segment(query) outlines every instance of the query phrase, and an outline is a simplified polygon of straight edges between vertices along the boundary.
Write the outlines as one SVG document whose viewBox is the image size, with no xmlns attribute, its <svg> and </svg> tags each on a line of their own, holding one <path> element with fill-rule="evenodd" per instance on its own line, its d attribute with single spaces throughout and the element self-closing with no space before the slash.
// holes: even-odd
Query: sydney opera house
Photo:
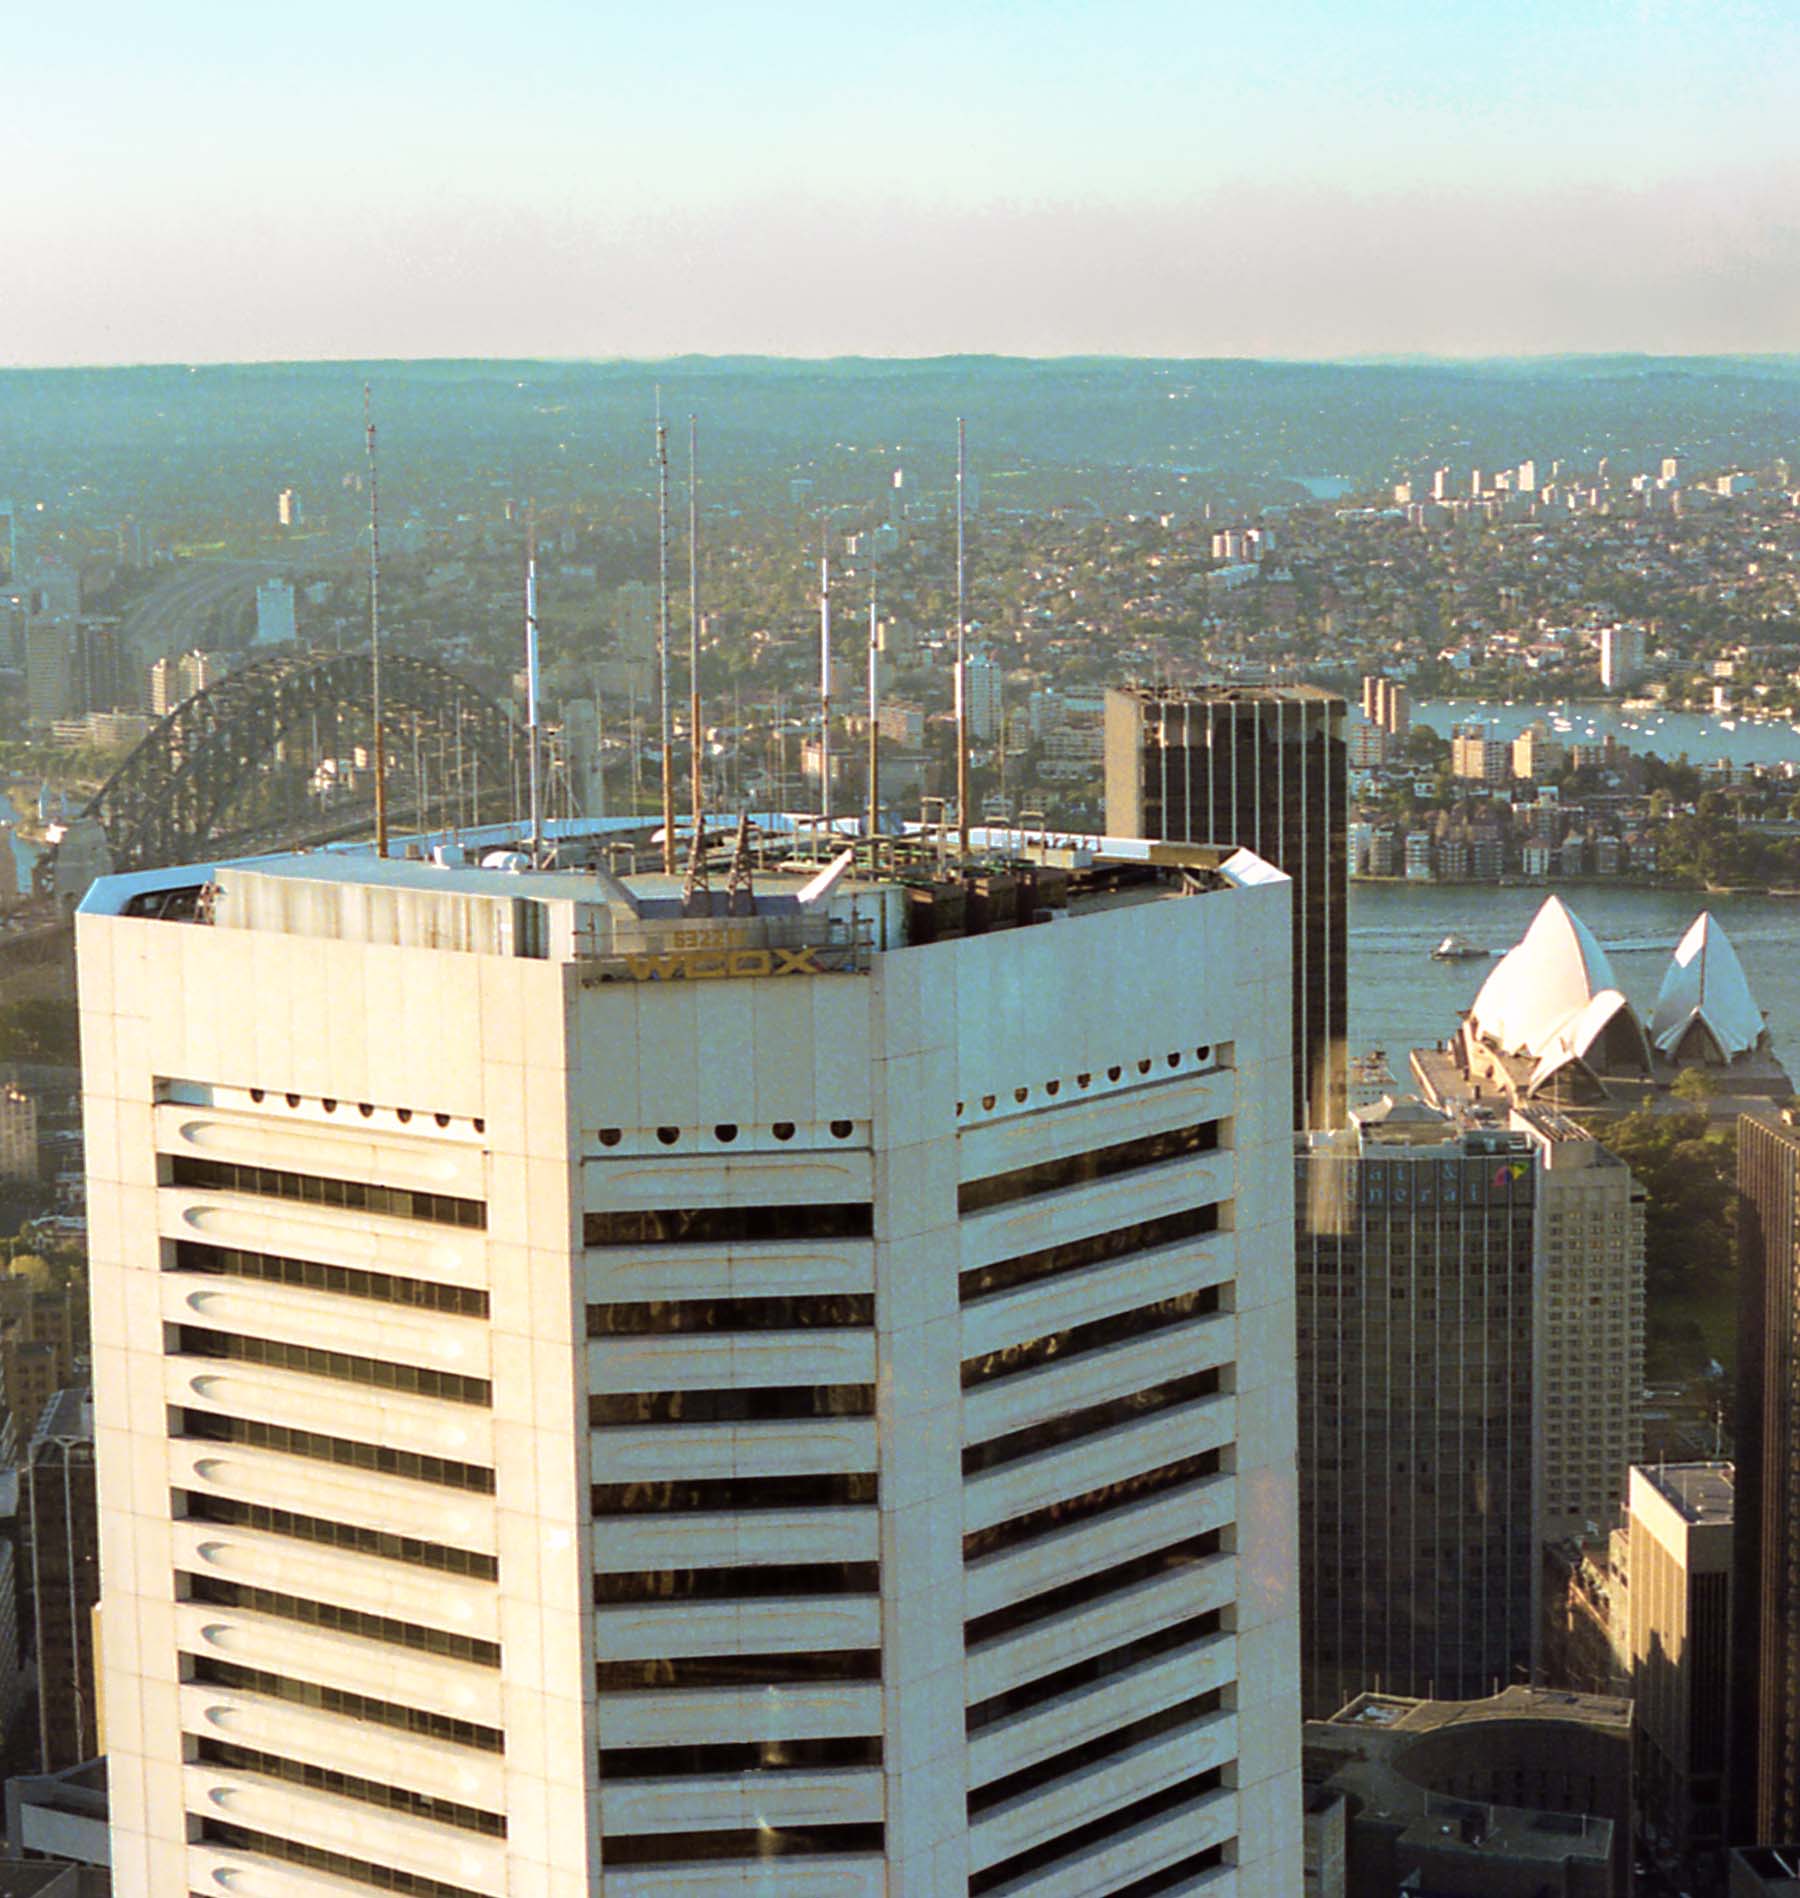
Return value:
<svg viewBox="0 0 1800 1898">
<path fill-rule="evenodd" d="M 1685 1069 L 1700 1068 L 1712 1080 L 1719 1111 L 1737 1112 L 1739 1103 L 1792 1095 L 1793 1083 L 1772 1052 L 1765 1019 L 1727 934 L 1710 911 L 1697 917 L 1671 955 L 1647 1021 L 1620 986 L 1605 952 L 1588 927 L 1558 896 L 1546 900 L 1520 942 L 1496 963 L 1455 1033 L 1439 1048 L 1414 1050 L 1412 1067 L 1426 1097 L 1439 1106 L 1492 1100 L 1497 1106 L 1532 1103 L 1590 1111 L 1629 1111 L 1666 1092 Z"/>
</svg>

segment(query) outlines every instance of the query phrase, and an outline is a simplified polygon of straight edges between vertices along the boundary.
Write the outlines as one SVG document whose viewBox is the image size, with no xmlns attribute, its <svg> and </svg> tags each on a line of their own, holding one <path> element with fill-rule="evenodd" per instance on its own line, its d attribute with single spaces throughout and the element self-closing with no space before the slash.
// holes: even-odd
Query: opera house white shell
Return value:
<svg viewBox="0 0 1800 1898">
<path fill-rule="evenodd" d="M 1608 958 L 1586 925 L 1556 895 L 1543 904 L 1521 941 L 1499 961 L 1479 991 L 1470 1013 L 1469 1026 L 1478 1037 L 1504 1054 L 1529 1057 L 1541 1063 L 1537 1080 L 1572 1060 L 1584 1059 L 1604 1035 L 1611 1054 L 1626 1056 L 1632 1065 L 1648 1070 L 1649 1050 L 1633 1007 L 1617 986 Z"/>
<path fill-rule="evenodd" d="M 1721 925 L 1710 912 L 1702 912 L 1682 938 L 1663 977 L 1652 1018 L 1651 1033 L 1657 1050 L 1670 1061 L 1702 1060 L 1725 1064 L 1755 1049 L 1766 1035 L 1762 1016 L 1734 948 Z"/>
</svg>

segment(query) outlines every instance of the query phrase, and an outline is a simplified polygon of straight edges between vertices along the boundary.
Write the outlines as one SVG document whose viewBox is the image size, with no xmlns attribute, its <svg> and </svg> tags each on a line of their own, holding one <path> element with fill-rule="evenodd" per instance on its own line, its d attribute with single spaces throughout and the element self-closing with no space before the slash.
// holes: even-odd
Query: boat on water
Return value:
<svg viewBox="0 0 1800 1898">
<path fill-rule="evenodd" d="M 1454 933 L 1447 936 L 1430 952 L 1432 959 L 1442 961 L 1455 961 L 1487 958 L 1490 952 L 1472 943 L 1464 936 Z"/>
</svg>

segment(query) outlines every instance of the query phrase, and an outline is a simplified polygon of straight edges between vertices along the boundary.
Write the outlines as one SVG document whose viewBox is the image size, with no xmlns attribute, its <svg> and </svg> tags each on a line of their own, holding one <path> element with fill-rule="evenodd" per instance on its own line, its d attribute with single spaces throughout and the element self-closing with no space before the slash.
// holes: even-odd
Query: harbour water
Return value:
<svg viewBox="0 0 1800 1898">
<path fill-rule="evenodd" d="M 1736 764 L 1800 762 L 1800 736 L 1788 723 L 1646 709 L 1627 711 L 1615 701 L 1540 703 L 1472 700 L 1424 701 L 1412 706 L 1412 719 L 1448 739 L 1455 724 L 1482 722 L 1493 737 L 1511 739 L 1537 718 L 1549 722 L 1554 737 L 1565 743 L 1598 742 L 1609 734 L 1635 753 L 1653 753 L 1668 763 L 1685 754 L 1694 765 L 1727 759 Z"/>
<path fill-rule="evenodd" d="M 1492 966 L 1492 961 L 1432 962 L 1428 952 L 1449 933 L 1460 933 L 1479 947 L 1500 953 L 1515 944 L 1553 887 L 1382 884 L 1351 886 L 1349 901 L 1348 1009 L 1351 1053 L 1384 1047 L 1398 1081 L 1405 1082 L 1407 1052 L 1449 1035 Z M 1669 955 L 1701 908 L 1711 908 L 1736 947 L 1753 991 L 1769 1019 L 1775 1052 L 1800 1081 L 1800 901 L 1756 895 L 1720 896 L 1585 884 L 1560 892 L 1604 947 L 1620 985 L 1647 1022 Z"/>
</svg>

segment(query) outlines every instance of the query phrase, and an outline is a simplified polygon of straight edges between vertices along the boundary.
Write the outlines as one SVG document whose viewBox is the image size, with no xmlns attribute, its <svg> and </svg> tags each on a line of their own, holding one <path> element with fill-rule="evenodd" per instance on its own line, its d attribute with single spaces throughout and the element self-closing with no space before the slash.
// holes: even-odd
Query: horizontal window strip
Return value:
<svg viewBox="0 0 1800 1898">
<path fill-rule="evenodd" d="M 297 1785 L 432 1822 L 504 1839 L 508 1825 L 503 1815 L 403 1788 L 346 1774 L 335 1769 L 267 1753 L 207 1736 L 191 1738 L 199 1763 Z"/>
<path fill-rule="evenodd" d="M 841 1475 L 753 1477 L 597 1484 L 592 1487 L 591 1514 L 605 1516 L 688 1511 L 721 1512 L 871 1505 L 878 1501 L 878 1478 L 873 1472 Z"/>
<path fill-rule="evenodd" d="M 485 1318 L 490 1314 L 487 1291 L 278 1255 L 181 1240 L 175 1246 L 175 1270 L 231 1276 L 456 1315 Z"/>
<path fill-rule="evenodd" d="M 877 1682 L 881 1676 L 881 1655 L 878 1649 L 672 1657 L 597 1663 L 596 1672 L 600 1692 L 630 1692 L 669 1688 L 709 1689 L 818 1683 Z"/>
<path fill-rule="evenodd" d="M 428 1876 L 356 1858 L 348 1854 L 254 1830 L 210 1817 L 200 1820 L 200 1841 L 250 1853 L 361 1882 L 379 1890 L 408 1894 L 410 1898 L 485 1898 L 484 1894 Z"/>
<path fill-rule="evenodd" d="M 589 1339 L 611 1336 L 648 1336 L 746 1331 L 870 1327 L 875 1321 L 875 1302 L 872 1294 L 840 1294 L 726 1298 L 590 1305 L 586 1314 Z"/>
<path fill-rule="evenodd" d="M 1031 1596 L 1024 1597 L 965 1622 L 965 1643 L 970 1650 L 982 1643 L 1003 1638 L 1143 1583 L 1161 1578 L 1218 1558 L 1224 1551 L 1224 1532 L 1212 1530 Z"/>
<path fill-rule="evenodd" d="M 880 1768 L 883 1758 L 882 1740 L 877 1736 L 705 1743 L 600 1749 L 602 1779 L 631 1780 L 814 1771 Z"/>
<path fill-rule="evenodd" d="M 324 1519 L 269 1505 L 196 1491 L 174 1492 L 176 1516 L 268 1533 L 488 1581 L 498 1579 L 498 1559 L 489 1554 L 447 1546 L 388 1531 Z"/>
<path fill-rule="evenodd" d="M 1223 1696 L 1214 1692 L 1140 1718 L 1027 1766 L 972 1791 L 967 1796 L 967 1813 L 972 1820 L 1007 1801 L 1032 1793 L 1138 1746 L 1191 1725 L 1219 1710 Z M 1196 1791 L 1214 1790 L 1224 1782 L 1222 1768 L 1214 1768 L 1188 1784 Z"/>
<path fill-rule="evenodd" d="M 1066 1241 L 962 1272 L 959 1278 L 959 1296 L 965 1305 L 1025 1285 L 1213 1233 L 1219 1229 L 1220 1207 L 1215 1203 L 1143 1220 L 1083 1239 Z"/>
<path fill-rule="evenodd" d="M 1213 1475 L 1222 1469 L 1222 1453 L 1217 1449 L 1184 1458 L 1028 1512 L 1004 1522 L 964 1535 L 963 1542 L 964 1561 L 973 1562 L 1020 1547 L 1056 1532 Z"/>
<path fill-rule="evenodd" d="M 763 1423 L 834 1417 L 869 1417 L 875 1413 L 875 1386 L 848 1383 L 844 1385 L 723 1388 L 596 1394 L 589 1396 L 589 1423 L 594 1428 L 663 1424 Z"/>
<path fill-rule="evenodd" d="M 476 1493 L 494 1494 L 495 1478 L 493 1469 L 428 1455 L 344 1439 L 282 1425 L 190 1408 L 180 1412 L 180 1435 L 187 1438 L 232 1443 Z"/>
<path fill-rule="evenodd" d="M 810 1826 L 805 1828 L 758 1827 L 744 1830 L 697 1831 L 618 1836 L 608 1831 L 603 1845 L 607 1866 L 622 1869 L 707 1861 L 752 1860 L 784 1857 L 880 1854 L 884 1848 L 884 1828 L 878 1823 Z"/>
<path fill-rule="evenodd" d="M 594 1247 L 625 1246 L 704 1245 L 870 1238 L 873 1233 L 873 1205 L 867 1202 L 732 1206 L 586 1213 L 584 1220 L 585 1244 Z"/>
<path fill-rule="evenodd" d="M 1203 1874 L 1235 1863 L 1236 1838 L 1208 1847 L 1152 1874 L 1147 1875 L 1115 1890 L 1110 1898 L 1161 1898 L 1162 1894 L 1175 1892 Z"/>
<path fill-rule="evenodd" d="M 182 1656 L 186 1669 L 183 1678 L 198 1684 L 246 1692 L 495 1754 L 504 1752 L 504 1737 L 500 1730 L 451 1717 L 206 1656 Z"/>
<path fill-rule="evenodd" d="M 597 1606 L 648 1604 L 670 1601 L 739 1600 L 813 1596 L 873 1595 L 879 1592 L 879 1564 L 872 1562 L 749 1565 L 595 1574 L 594 1597 Z"/>
<path fill-rule="evenodd" d="M 1157 1793 L 1135 1801 L 969 1876 L 969 1898 L 980 1898 L 1017 1879 L 1039 1872 L 1061 1861 L 1177 1811 L 1223 1785 L 1220 1770 L 1214 1767 Z"/>
<path fill-rule="evenodd" d="M 962 1363 L 961 1384 L 967 1389 L 1127 1342 L 1218 1312 L 1222 1303 L 1220 1286 L 1209 1285 L 1124 1312 L 1025 1340 Z"/>
<path fill-rule="evenodd" d="M 965 1477 L 1091 1436 L 1169 1408 L 1217 1394 L 1223 1385 L 1222 1372 L 1214 1368 L 1071 1412 L 968 1447 L 961 1454 Z"/>
<path fill-rule="evenodd" d="M 991 1726 L 1134 1667 L 1218 1635 L 1223 1626 L 1222 1610 L 1214 1610 L 1164 1627 L 1085 1660 L 1025 1682 L 968 1707 L 965 1718 L 966 1730 L 971 1736 Z"/>
<path fill-rule="evenodd" d="M 492 1388 L 490 1381 L 450 1372 L 191 1325 L 178 1326 L 176 1349 L 183 1354 L 244 1362 L 383 1389 L 491 1408 Z"/>
<path fill-rule="evenodd" d="M 330 1603 L 325 1603 L 214 1576 L 177 1572 L 178 1586 L 185 1586 L 189 1600 L 221 1607 L 237 1608 L 365 1639 L 495 1668 L 502 1662 L 499 1644 Z"/>
<path fill-rule="evenodd" d="M 167 1156 L 171 1184 L 206 1190 L 227 1191 L 460 1227 L 485 1229 L 487 1209 L 483 1201 L 411 1189 L 183 1155 Z"/>
<path fill-rule="evenodd" d="M 1219 1148 L 1220 1124 L 1214 1119 L 1049 1161 L 1040 1162 L 962 1184 L 958 1191 L 958 1213 L 967 1214 L 1160 1165 Z"/>
</svg>

